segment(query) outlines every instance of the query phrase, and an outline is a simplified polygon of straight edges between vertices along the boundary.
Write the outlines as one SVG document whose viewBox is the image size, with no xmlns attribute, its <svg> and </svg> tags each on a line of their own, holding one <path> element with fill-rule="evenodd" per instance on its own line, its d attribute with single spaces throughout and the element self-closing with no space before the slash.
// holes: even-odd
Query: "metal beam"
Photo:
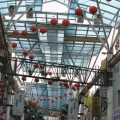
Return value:
<svg viewBox="0 0 120 120">
<path fill-rule="evenodd" d="M 103 20 L 103 19 L 100 8 L 99 3 L 99 2 L 100 1 L 96 0 L 99 12 L 99 14 L 102 16 L 100 17 L 103 28 L 105 38 L 107 39 L 107 34 L 106 36 L 105 26 Z M 107 45 L 107 46 L 109 50 L 109 45 L 107 40 L 106 41 Z"/>
<path fill-rule="evenodd" d="M 99 42 L 100 44 L 99 38 L 97 37 L 86 37 L 72 36 L 67 36 L 65 35 L 64 37 L 65 41 L 72 41 L 76 42 L 74 41 L 81 42 Z M 101 39 L 106 43 L 106 39 L 104 38 Z"/>
</svg>

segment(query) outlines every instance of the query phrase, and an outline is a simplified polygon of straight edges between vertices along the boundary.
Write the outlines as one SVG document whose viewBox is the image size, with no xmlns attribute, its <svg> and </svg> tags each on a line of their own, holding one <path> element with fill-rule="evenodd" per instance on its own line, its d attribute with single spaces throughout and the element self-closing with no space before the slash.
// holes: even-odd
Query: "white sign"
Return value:
<svg viewBox="0 0 120 120">
<path fill-rule="evenodd" d="M 24 105 L 25 95 L 25 91 L 21 90 L 17 90 L 15 91 L 14 102 L 12 112 L 13 115 L 16 116 L 22 116 L 24 112 Z"/>
<path fill-rule="evenodd" d="M 102 86 L 100 89 L 100 97 L 105 98 L 107 98 L 107 87 Z"/>
<path fill-rule="evenodd" d="M 113 113 L 114 117 L 113 120 L 120 120 L 120 107 L 115 109 L 114 109 Z"/>
<path fill-rule="evenodd" d="M 69 105 L 68 108 L 68 120 L 78 120 L 78 99 L 72 99 L 74 98 L 70 99 L 68 105 Z"/>
</svg>

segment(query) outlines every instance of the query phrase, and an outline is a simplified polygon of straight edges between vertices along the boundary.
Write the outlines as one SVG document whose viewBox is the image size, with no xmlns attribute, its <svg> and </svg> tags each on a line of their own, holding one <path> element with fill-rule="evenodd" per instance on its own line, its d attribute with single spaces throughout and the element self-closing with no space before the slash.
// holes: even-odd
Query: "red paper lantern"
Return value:
<svg viewBox="0 0 120 120">
<path fill-rule="evenodd" d="M 62 22 L 62 25 L 66 26 L 66 27 L 70 25 L 70 21 L 68 19 L 64 19 Z"/>
<path fill-rule="evenodd" d="M 31 60 L 35 58 L 34 57 L 33 55 L 29 55 L 29 57 Z"/>
<path fill-rule="evenodd" d="M 62 86 L 65 84 L 62 82 L 60 82 L 59 85 Z"/>
<path fill-rule="evenodd" d="M 34 68 L 39 68 L 38 64 L 34 64 Z"/>
<path fill-rule="evenodd" d="M 33 32 L 37 31 L 37 27 L 35 26 L 31 26 L 30 28 L 32 32 Z"/>
<path fill-rule="evenodd" d="M 56 95 L 55 99 L 57 100 L 58 98 Z"/>
<path fill-rule="evenodd" d="M 45 101 L 46 101 L 46 98 L 42 99 Z"/>
<path fill-rule="evenodd" d="M 14 30 L 13 33 L 13 35 L 18 35 L 20 33 L 16 30 Z"/>
<path fill-rule="evenodd" d="M 50 99 L 51 98 L 46 99 L 49 101 Z"/>
<path fill-rule="evenodd" d="M 64 96 L 68 95 L 66 94 L 68 93 L 64 93 Z"/>
<path fill-rule="evenodd" d="M 65 87 L 69 85 L 68 84 L 67 82 L 64 82 L 64 85 Z"/>
<path fill-rule="evenodd" d="M 60 96 L 60 100 L 62 97 L 63 96 Z"/>
<path fill-rule="evenodd" d="M 95 6 L 91 6 L 89 9 L 89 12 L 94 15 L 97 11 L 97 8 Z"/>
<path fill-rule="evenodd" d="M 52 72 L 48 72 L 48 73 L 51 77 L 52 73 Z"/>
<path fill-rule="evenodd" d="M 73 91 L 75 88 L 73 85 L 72 87 Z"/>
<path fill-rule="evenodd" d="M 36 101 L 36 104 L 40 102 L 38 101 Z"/>
<path fill-rule="evenodd" d="M 44 65 L 41 64 L 40 67 L 42 70 L 44 67 Z"/>
<path fill-rule="evenodd" d="M 23 56 L 27 56 L 28 55 L 28 51 L 23 51 Z"/>
<path fill-rule="evenodd" d="M 56 25 L 58 23 L 56 19 L 54 18 L 52 18 L 50 22 L 52 25 Z"/>
<path fill-rule="evenodd" d="M 50 85 L 52 85 L 53 81 L 49 80 L 48 83 Z"/>
<path fill-rule="evenodd" d="M 36 98 L 33 98 L 33 100 L 36 100 Z"/>
<path fill-rule="evenodd" d="M 72 82 L 69 82 L 70 87 L 72 84 Z"/>
<path fill-rule="evenodd" d="M 80 88 L 79 87 L 76 88 L 79 92 Z"/>
<path fill-rule="evenodd" d="M 42 98 L 38 99 L 41 101 L 42 101 Z"/>
<path fill-rule="evenodd" d="M 54 101 L 55 100 L 51 100 L 52 104 Z"/>
<path fill-rule="evenodd" d="M 65 89 L 69 89 L 69 85 L 65 86 L 67 88 Z"/>
<path fill-rule="evenodd" d="M 17 47 L 17 44 L 16 43 L 12 43 L 12 47 L 15 48 Z"/>
<path fill-rule="evenodd" d="M 78 15 L 82 15 L 83 13 L 83 12 L 81 8 L 77 8 L 75 11 L 75 14 Z"/>
<path fill-rule="evenodd" d="M 93 85 L 87 84 L 87 89 L 90 89 L 92 86 Z"/>
<path fill-rule="evenodd" d="M 69 92 L 69 95 L 72 95 L 72 92 Z"/>
<path fill-rule="evenodd" d="M 24 76 L 26 75 L 22 76 L 22 80 L 25 81 L 26 81 L 26 76 Z"/>
<path fill-rule="evenodd" d="M 39 78 L 35 78 L 34 80 L 37 84 L 39 82 Z"/>
<path fill-rule="evenodd" d="M 80 87 L 80 85 L 81 84 L 77 83 L 73 85 L 76 87 Z"/>
<path fill-rule="evenodd" d="M 23 29 L 22 34 L 24 36 L 28 35 L 28 33 L 25 29 L 24 31 Z"/>
<path fill-rule="evenodd" d="M 43 28 L 40 28 L 40 32 L 43 34 L 47 32 L 47 29 L 45 27 L 41 27 Z"/>
<path fill-rule="evenodd" d="M 48 72 L 45 72 L 44 75 L 47 76 L 48 74 Z"/>
</svg>

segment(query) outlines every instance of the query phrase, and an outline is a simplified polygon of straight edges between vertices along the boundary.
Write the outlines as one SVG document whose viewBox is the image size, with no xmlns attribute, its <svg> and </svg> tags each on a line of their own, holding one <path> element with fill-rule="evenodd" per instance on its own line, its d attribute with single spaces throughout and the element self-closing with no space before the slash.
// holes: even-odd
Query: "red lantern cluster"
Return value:
<svg viewBox="0 0 120 120">
<path fill-rule="evenodd" d="M 55 18 L 52 18 L 50 22 L 52 25 L 57 25 L 58 22 L 57 21 Z"/>
<path fill-rule="evenodd" d="M 23 29 L 22 34 L 24 36 L 28 35 L 28 33 L 25 29 L 24 31 Z"/>
<path fill-rule="evenodd" d="M 23 56 L 27 56 L 28 55 L 28 51 L 23 51 Z"/>
<path fill-rule="evenodd" d="M 13 33 L 13 35 L 18 35 L 20 33 L 16 30 L 14 30 Z"/>
<path fill-rule="evenodd" d="M 64 19 L 62 22 L 62 25 L 66 26 L 66 27 L 70 25 L 70 21 L 68 19 Z"/>
<path fill-rule="evenodd" d="M 15 48 L 17 47 L 17 44 L 16 43 L 12 43 L 12 47 Z"/>
<path fill-rule="evenodd" d="M 83 15 L 83 12 L 81 8 L 77 8 L 75 11 L 75 14 L 78 15 Z"/>
<path fill-rule="evenodd" d="M 43 34 L 47 32 L 47 29 L 45 27 L 41 27 L 43 28 L 40 28 L 40 32 Z"/>
<path fill-rule="evenodd" d="M 33 32 L 37 31 L 37 27 L 35 26 L 31 26 L 30 28 L 32 32 Z"/>
<path fill-rule="evenodd" d="M 89 12 L 94 15 L 97 11 L 97 8 L 95 6 L 91 6 L 89 9 Z"/>
</svg>

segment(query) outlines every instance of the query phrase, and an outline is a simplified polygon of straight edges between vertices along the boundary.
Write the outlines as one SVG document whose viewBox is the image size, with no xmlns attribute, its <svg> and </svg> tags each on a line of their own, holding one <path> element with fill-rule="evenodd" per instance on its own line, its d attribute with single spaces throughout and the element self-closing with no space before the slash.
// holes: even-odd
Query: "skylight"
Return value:
<svg viewBox="0 0 120 120">
<path fill-rule="evenodd" d="M 68 11 L 68 10 L 67 6 L 64 5 L 54 1 L 53 2 L 43 3 L 42 11 L 47 12 L 54 12 L 63 13 L 67 13 Z"/>
</svg>

